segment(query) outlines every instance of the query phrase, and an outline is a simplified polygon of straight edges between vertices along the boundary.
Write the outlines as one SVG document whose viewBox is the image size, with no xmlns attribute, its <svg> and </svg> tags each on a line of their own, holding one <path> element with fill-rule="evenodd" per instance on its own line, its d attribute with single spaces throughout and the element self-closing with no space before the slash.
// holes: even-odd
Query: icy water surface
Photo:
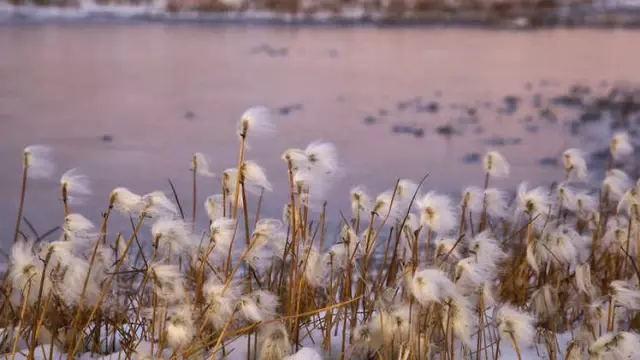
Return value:
<svg viewBox="0 0 640 360">
<path fill-rule="evenodd" d="M 559 179 L 562 170 L 553 164 L 564 147 L 578 145 L 592 152 L 606 146 L 610 131 L 601 127 L 587 135 L 573 131 L 570 125 L 580 114 L 569 107 L 548 105 L 551 97 L 565 93 L 572 84 L 583 83 L 595 92 L 606 92 L 615 81 L 640 81 L 637 60 L 640 53 L 640 31 L 555 30 L 528 32 L 447 29 L 303 28 L 232 27 L 148 24 L 120 25 L 20 25 L 0 27 L 0 227 L 5 235 L 12 232 L 19 195 L 22 147 L 35 142 L 54 146 L 60 173 L 75 166 L 93 179 L 94 197 L 74 209 L 97 221 L 106 204 L 110 189 L 124 185 L 137 192 L 169 189 L 167 179 L 173 179 L 187 214 L 191 210 L 189 159 L 195 150 L 208 154 L 217 173 L 236 164 L 238 142 L 234 134 L 238 116 L 250 105 L 263 104 L 274 108 L 278 131 L 274 137 L 253 142 L 247 157 L 265 166 L 276 190 L 265 198 L 264 213 L 279 217 L 286 197 L 286 168 L 279 155 L 289 147 L 301 147 L 318 138 L 336 143 L 342 158 L 345 173 L 328 197 L 334 220 L 339 218 L 337 209 L 348 211 L 347 195 L 350 186 L 362 183 L 374 193 L 390 188 L 398 177 L 418 178 L 430 171 L 426 188 L 455 193 L 465 186 L 482 184 L 479 156 L 488 148 L 498 148 L 513 164 L 512 178 L 498 184 L 510 187 L 524 179 L 536 184 Z M 25 214 L 41 233 L 59 223 L 62 215 L 57 181 L 30 181 Z M 203 197 L 220 190 L 216 179 L 204 179 L 200 181 L 198 212 L 204 225 Z"/>
</svg>

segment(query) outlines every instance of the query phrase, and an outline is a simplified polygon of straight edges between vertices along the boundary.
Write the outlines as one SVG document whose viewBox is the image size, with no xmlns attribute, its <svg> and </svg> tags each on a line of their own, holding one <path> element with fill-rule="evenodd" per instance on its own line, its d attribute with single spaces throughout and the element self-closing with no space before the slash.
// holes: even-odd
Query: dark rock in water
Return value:
<svg viewBox="0 0 640 360">
<path fill-rule="evenodd" d="M 477 126 L 474 130 L 474 134 L 480 134 L 484 133 L 484 128 L 481 126 Z"/>
<path fill-rule="evenodd" d="M 379 115 L 382 116 L 387 116 L 389 113 L 389 111 L 385 109 L 380 109 L 378 112 Z"/>
<path fill-rule="evenodd" d="M 598 150 L 591 153 L 591 159 L 595 161 L 607 161 L 609 157 L 609 149 L 607 148 L 599 150 Z"/>
<path fill-rule="evenodd" d="M 477 113 L 477 109 L 472 107 L 468 109 L 467 110 L 467 114 L 472 117 L 476 117 L 475 116 Z"/>
<path fill-rule="evenodd" d="M 184 118 L 188 120 L 193 120 L 195 117 L 195 113 L 192 111 L 187 111 L 186 113 L 185 111 Z"/>
<path fill-rule="evenodd" d="M 509 145 L 519 145 L 522 141 L 522 139 L 520 138 L 511 138 L 513 139 L 509 139 L 508 142 Z"/>
<path fill-rule="evenodd" d="M 417 106 L 417 111 L 420 112 L 436 113 L 439 111 L 440 107 L 439 103 L 435 102 L 431 102 L 427 104 L 421 104 Z"/>
<path fill-rule="evenodd" d="M 419 96 L 409 100 L 397 102 L 397 109 L 402 111 L 406 110 L 410 107 L 419 105 L 421 100 Z"/>
<path fill-rule="evenodd" d="M 112 142 L 113 140 L 113 135 L 107 134 L 103 134 L 105 135 L 100 136 L 100 140 L 103 142 Z"/>
<path fill-rule="evenodd" d="M 532 90 L 533 86 L 531 82 L 527 82 L 525 85 L 525 89 L 529 91 Z"/>
<path fill-rule="evenodd" d="M 519 97 L 511 95 L 507 95 L 509 96 L 505 96 L 503 100 L 504 100 L 505 108 L 506 112 L 510 114 L 514 113 L 517 109 L 521 99 Z"/>
<path fill-rule="evenodd" d="M 539 129 L 540 128 L 536 125 L 527 125 L 524 130 L 530 133 L 537 133 Z"/>
<path fill-rule="evenodd" d="M 582 100 L 579 97 L 564 95 L 561 96 L 553 97 L 552 101 L 554 104 L 561 105 L 569 107 L 579 107 L 583 106 Z"/>
<path fill-rule="evenodd" d="M 554 158 L 548 157 L 543 157 L 545 158 L 541 158 L 538 162 L 540 165 L 547 166 L 557 166 L 558 164 L 558 160 Z"/>
<path fill-rule="evenodd" d="M 480 154 L 473 152 L 475 153 L 470 153 L 465 155 L 462 160 L 465 163 L 470 164 L 474 164 L 479 162 L 480 160 Z"/>
<path fill-rule="evenodd" d="M 557 116 L 555 114 L 551 109 L 547 108 L 540 110 L 539 115 L 541 118 L 546 120 L 552 123 L 556 123 L 558 120 Z"/>
<path fill-rule="evenodd" d="M 580 115 L 579 120 L 584 123 L 595 122 L 601 120 L 602 116 L 602 112 L 599 110 L 595 108 L 590 108 Z"/>
<path fill-rule="evenodd" d="M 411 134 L 413 133 L 413 129 L 412 127 L 408 125 L 397 124 L 392 126 L 392 132 L 396 134 Z"/>
<path fill-rule="evenodd" d="M 539 108 L 542 107 L 542 95 L 538 93 L 535 93 L 533 97 L 533 105 L 535 108 Z"/>
<path fill-rule="evenodd" d="M 368 125 L 374 124 L 378 121 L 377 120 L 374 116 L 366 116 L 364 119 L 364 123 Z"/>
<path fill-rule="evenodd" d="M 450 136 L 454 134 L 455 132 L 455 130 L 453 126 L 448 124 L 447 125 L 443 125 L 436 128 L 436 132 L 441 135 L 448 136 Z"/>
<path fill-rule="evenodd" d="M 492 103 L 488 101 L 486 102 L 484 102 L 483 106 L 485 107 L 483 108 L 490 109 L 492 108 Z"/>
<path fill-rule="evenodd" d="M 278 109 L 279 114 L 283 115 L 287 115 L 291 113 L 293 109 L 289 106 L 283 106 Z"/>
<path fill-rule="evenodd" d="M 497 136 L 495 136 L 486 140 L 485 139 L 485 144 L 492 146 L 502 146 L 506 145 L 506 141 L 504 138 Z"/>
<path fill-rule="evenodd" d="M 614 103 L 611 99 L 603 97 L 599 98 L 597 98 L 593 104 L 595 108 L 602 110 L 612 110 L 617 108 L 617 104 Z"/>
<path fill-rule="evenodd" d="M 291 105 L 292 110 L 301 110 L 303 109 L 303 105 L 302 103 L 299 103 Z"/>
<path fill-rule="evenodd" d="M 425 133 L 424 129 L 422 128 L 414 128 L 412 133 L 415 137 L 420 138 L 424 137 Z"/>
<path fill-rule="evenodd" d="M 575 136 L 579 134 L 580 127 L 581 125 L 579 121 L 571 121 L 569 125 L 570 127 L 570 131 L 573 136 Z"/>
<path fill-rule="evenodd" d="M 522 120 L 525 123 L 529 123 L 533 122 L 533 116 L 529 115 L 525 116 L 524 116 Z"/>
</svg>

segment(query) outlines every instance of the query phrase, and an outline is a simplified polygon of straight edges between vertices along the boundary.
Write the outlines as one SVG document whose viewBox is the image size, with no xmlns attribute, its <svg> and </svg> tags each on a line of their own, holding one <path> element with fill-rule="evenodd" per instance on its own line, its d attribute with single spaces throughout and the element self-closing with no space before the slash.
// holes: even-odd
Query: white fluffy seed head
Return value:
<svg viewBox="0 0 640 360">
<path fill-rule="evenodd" d="M 454 229 L 456 225 L 456 219 L 451 200 L 448 196 L 439 194 L 432 191 L 417 201 L 417 205 L 421 215 L 420 220 L 421 224 L 438 233 L 444 234 Z"/>
<path fill-rule="evenodd" d="M 214 275 L 205 282 L 203 290 L 205 297 L 205 301 L 207 305 L 207 319 L 213 326 L 215 328 L 219 330 L 223 328 L 230 317 L 234 315 L 239 296 L 238 291 L 240 287 L 236 284 L 233 283 L 226 288 Z"/>
<path fill-rule="evenodd" d="M 144 203 L 141 196 L 132 192 L 128 189 L 123 187 L 118 187 L 112 191 L 110 196 L 110 200 L 116 207 L 119 211 L 125 214 L 130 214 L 128 213 L 136 214 L 142 211 L 144 207 Z"/>
<path fill-rule="evenodd" d="M 628 133 L 624 132 L 619 132 L 614 134 L 611 140 L 610 147 L 610 152 L 612 156 L 615 160 L 619 160 L 633 153 L 634 149 L 633 145 L 630 140 Z"/>
<path fill-rule="evenodd" d="M 226 255 L 231 245 L 234 233 L 236 222 L 234 219 L 223 217 L 221 217 L 216 219 L 211 223 L 210 228 L 210 236 L 211 242 L 215 244 L 214 251 L 221 253 L 222 255 Z"/>
<path fill-rule="evenodd" d="M 166 218 L 159 218 L 152 226 L 151 232 L 154 238 L 154 242 L 158 249 L 166 253 L 172 250 L 187 251 L 196 245 L 190 230 L 191 225 L 182 220 Z"/>
<path fill-rule="evenodd" d="M 487 229 L 470 240 L 469 249 L 470 253 L 474 256 L 479 264 L 489 269 L 497 269 L 501 261 L 503 261 L 507 256 L 496 239 L 491 234 Z"/>
<path fill-rule="evenodd" d="M 244 183 L 246 191 L 250 193 L 255 195 L 259 195 L 264 190 L 268 191 L 272 191 L 272 187 L 267 177 L 265 170 L 259 165 L 256 162 L 247 160 L 243 162 L 241 169 L 242 176 Z"/>
<path fill-rule="evenodd" d="M 197 151 L 192 157 L 191 166 L 192 171 L 195 171 L 197 175 L 208 177 L 214 177 L 215 175 L 211 170 L 210 163 L 206 155 Z"/>
<path fill-rule="evenodd" d="M 161 191 L 156 191 L 149 193 L 142 196 L 142 201 L 144 205 L 143 211 L 147 214 L 153 217 L 175 217 L 179 212 L 177 206 Z"/>
<path fill-rule="evenodd" d="M 491 176 L 497 178 L 503 178 L 509 176 L 510 168 L 509 164 L 503 156 L 499 152 L 495 151 L 490 151 L 483 157 L 483 166 L 485 173 L 487 173 Z"/>
<path fill-rule="evenodd" d="M 640 310 L 640 291 L 634 286 L 630 282 L 621 280 L 617 280 L 610 283 L 611 291 L 611 295 L 616 304 L 630 310 Z"/>
<path fill-rule="evenodd" d="M 324 286 L 325 282 L 326 268 L 327 263 L 323 260 L 322 256 L 316 248 L 307 248 L 304 253 L 306 257 L 306 262 L 304 270 L 304 274 L 306 282 L 312 287 L 320 287 Z"/>
<path fill-rule="evenodd" d="M 185 287 L 183 275 L 177 265 L 156 263 L 152 264 L 149 264 L 148 273 L 154 284 L 153 288 L 156 295 L 161 299 L 170 302 L 181 301 L 184 297 L 184 287 Z"/>
<path fill-rule="evenodd" d="M 89 234 L 94 228 L 94 224 L 84 216 L 76 213 L 72 213 L 65 216 L 63 226 L 63 232 L 68 236 L 72 238 L 82 237 Z"/>
<path fill-rule="evenodd" d="M 410 203 L 415 193 L 417 197 L 418 188 L 418 184 L 417 184 L 411 180 L 405 179 L 399 180 L 395 189 L 395 193 L 396 199 L 394 200 L 399 202 L 398 203 L 406 206 Z"/>
<path fill-rule="evenodd" d="M 580 264 L 576 265 L 575 272 L 575 279 L 578 290 L 589 296 L 593 295 L 595 289 L 593 286 L 591 278 L 591 273 L 590 264 L 587 262 Z"/>
<path fill-rule="evenodd" d="M 441 302 L 442 300 L 455 294 L 455 286 L 449 279 L 446 274 L 440 270 L 434 269 L 425 269 L 415 273 L 411 279 L 410 288 L 412 294 L 420 304 L 425 305 L 429 304 L 431 302 Z"/>
<path fill-rule="evenodd" d="M 23 151 L 23 167 L 27 169 L 27 176 L 34 179 L 49 178 L 55 170 L 55 165 L 52 160 L 52 150 L 50 147 L 42 145 L 29 145 Z"/>
<path fill-rule="evenodd" d="M 456 294 L 448 299 L 442 309 L 442 323 L 445 329 L 447 327 L 447 323 L 449 323 L 457 338 L 461 340 L 466 346 L 471 346 L 471 337 L 475 321 L 474 316 L 471 310 L 471 305 L 467 298 Z"/>
<path fill-rule="evenodd" d="M 637 334 L 629 332 L 620 332 L 616 333 L 609 333 L 603 335 L 590 345 L 588 349 L 589 359 L 616 359 L 636 359 L 640 358 L 640 336 Z"/>
<path fill-rule="evenodd" d="M 242 137 L 254 137 L 271 134 L 275 131 L 275 126 L 272 120 L 271 110 L 263 106 L 257 106 L 248 109 L 243 113 L 238 124 L 238 135 Z"/>
<path fill-rule="evenodd" d="M 316 175 L 317 176 L 334 176 L 338 174 L 340 170 L 336 147 L 332 143 L 321 141 L 317 141 L 310 143 L 304 151 L 307 170 Z"/>
<path fill-rule="evenodd" d="M 389 190 L 391 191 L 386 191 L 378 195 L 375 200 L 373 205 L 372 210 L 376 215 L 383 219 L 388 216 L 391 219 L 397 219 L 400 215 L 400 209 L 397 202 L 393 198 L 393 190 Z"/>
<path fill-rule="evenodd" d="M 607 171 L 605 178 L 603 182 L 603 189 L 607 195 L 609 199 L 615 201 L 619 201 L 624 195 L 633 185 L 632 181 L 627 174 L 623 171 L 619 169 L 612 169 Z"/>
<path fill-rule="evenodd" d="M 224 199 L 222 194 L 212 195 L 207 197 L 204 204 L 205 210 L 210 221 L 213 221 L 223 216 L 224 211 Z"/>
<path fill-rule="evenodd" d="M 290 352 L 291 345 L 286 327 L 281 322 L 274 322 L 276 323 L 271 323 L 261 326 L 261 334 L 260 338 L 261 342 L 259 354 L 259 359 L 266 360 L 280 360 L 286 357 Z"/>
<path fill-rule="evenodd" d="M 369 214 L 373 205 L 370 196 L 366 192 L 364 188 L 360 186 L 356 186 L 350 190 L 351 200 L 351 207 L 352 215 L 355 219 L 358 215 L 359 217 L 365 216 Z"/>
<path fill-rule="evenodd" d="M 533 343 L 535 334 L 534 322 L 534 318 L 529 314 L 519 310 L 508 304 L 504 304 L 498 309 L 494 319 L 498 327 L 500 336 L 503 340 L 509 342 L 512 336 L 519 347 L 526 347 Z"/>
<path fill-rule="evenodd" d="M 75 168 L 69 170 L 63 174 L 60 180 L 61 186 L 66 190 L 68 200 L 75 201 L 75 195 L 90 195 L 91 191 L 88 177 L 80 173 Z"/>
<path fill-rule="evenodd" d="M 167 320 L 165 329 L 167 338 L 167 342 L 174 350 L 183 349 L 192 341 L 195 333 L 195 327 L 193 319 L 193 310 L 187 305 L 182 305 L 177 308 L 172 310 L 170 315 Z"/>
<path fill-rule="evenodd" d="M 556 314 L 557 310 L 557 304 L 559 303 L 558 296 L 555 290 L 548 283 L 537 289 L 532 293 L 530 302 L 529 306 L 533 311 L 536 314 L 542 319 L 547 319 L 551 317 Z"/>
<path fill-rule="evenodd" d="M 537 220 L 543 220 L 543 216 L 549 212 L 551 201 L 548 195 L 548 191 L 542 187 L 538 187 L 531 190 L 527 190 L 527 183 L 522 183 L 518 186 L 517 193 L 517 214 L 525 214 L 532 218 L 537 218 Z"/>
<path fill-rule="evenodd" d="M 582 150 L 575 148 L 570 148 L 563 152 L 562 158 L 566 176 L 569 177 L 566 179 L 573 178 L 583 181 L 587 180 L 588 173 L 587 170 L 587 166 L 584 153 Z"/>
</svg>

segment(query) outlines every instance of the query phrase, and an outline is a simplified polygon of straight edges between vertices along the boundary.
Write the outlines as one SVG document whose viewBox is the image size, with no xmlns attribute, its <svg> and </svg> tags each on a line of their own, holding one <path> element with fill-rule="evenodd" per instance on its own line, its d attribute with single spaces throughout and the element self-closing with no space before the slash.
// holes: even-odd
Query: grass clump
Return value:
<svg viewBox="0 0 640 360">
<path fill-rule="evenodd" d="M 494 178 L 507 177 L 511 169 L 505 156 L 490 150 L 483 159 L 483 186 L 465 188 L 459 201 L 426 188 L 425 177 L 419 182 L 400 178 L 391 189 L 373 197 L 360 185 L 351 191 L 351 212 L 335 239 L 327 234 L 326 224 L 329 208 L 324 199 L 342 168 L 333 144 L 313 141 L 306 149 L 289 149 L 281 156 L 287 167 L 289 188 L 282 219 L 261 218 L 261 205 L 272 187 L 263 168 L 247 158 L 248 143 L 255 136 L 266 136 L 274 130 L 266 108 L 252 108 L 242 115 L 238 128 L 240 143 L 237 166 L 221 173 L 220 193 L 207 196 L 203 207 L 210 221 L 207 229 L 196 227 L 196 205 L 187 215 L 178 201 L 157 190 L 141 196 L 121 186 L 111 191 L 100 227 L 74 211 L 70 197 L 90 196 L 88 180 L 75 170 L 64 173 L 60 182 L 64 215 L 59 239 L 49 242 L 30 239 L 21 231 L 21 217 L 29 179 L 50 176 L 53 169 L 46 146 L 26 147 L 21 198 L 8 270 L 3 276 L 0 318 L 2 329 L 0 349 L 8 358 L 81 358 L 85 357 L 283 359 L 287 358 L 380 359 L 499 359 L 511 354 L 520 360 L 533 356 L 533 346 L 548 359 L 581 359 L 638 358 L 637 312 L 640 308 L 639 272 L 640 248 L 640 185 L 616 166 L 632 155 L 633 147 L 626 133 L 613 136 L 605 178 L 600 184 L 591 182 L 583 152 L 570 148 L 561 155 L 564 168 L 560 182 L 548 188 L 520 185 L 514 198 L 491 185 Z M 205 155 L 196 152 L 192 159 L 192 201 L 199 202 L 198 177 L 213 176 Z M 130 217 L 132 228 L 127 234 L 108 234 L 109 219 L 120 215 Z"/>
</svg>

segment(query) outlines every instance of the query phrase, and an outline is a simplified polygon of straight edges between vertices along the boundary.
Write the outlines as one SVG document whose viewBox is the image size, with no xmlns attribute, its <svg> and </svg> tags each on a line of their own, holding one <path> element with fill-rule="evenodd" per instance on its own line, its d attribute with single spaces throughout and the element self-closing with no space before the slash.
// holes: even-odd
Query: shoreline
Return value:
<svg viewBox="0 0 640 360">
<path fill-rule="evenodd" d="M 602 11 L 583 6 L 564 10 L 553 9 L 527 14 L 511 14 L 506 17 L 497 17 L 484 11 L 465 11 L 453 13 L 438 11 L 403 13 L 398 15 L 377 13 L 366 14 L 358 9 L 343 9 L 340 13 L 322 11 L 311 13 L 290 13 L 282 12 L 249 10 L 237 12 L 233 11 L 183 11 L 173 12 L 142 5 L 93 5 L 89 7 L 66 7 L 25 5 L 17 6 L 0 4 L 0 25 L 49 24 L 132 24 L 141 23 L 216 25 L 227 26 L 340 27 L 409 28 L 421 27 L 428 28 L 457 28 L 487 30 L 535 30 L 558 29 L 640 29 L 640 6 L 631 6 Z"/>
</svg>

